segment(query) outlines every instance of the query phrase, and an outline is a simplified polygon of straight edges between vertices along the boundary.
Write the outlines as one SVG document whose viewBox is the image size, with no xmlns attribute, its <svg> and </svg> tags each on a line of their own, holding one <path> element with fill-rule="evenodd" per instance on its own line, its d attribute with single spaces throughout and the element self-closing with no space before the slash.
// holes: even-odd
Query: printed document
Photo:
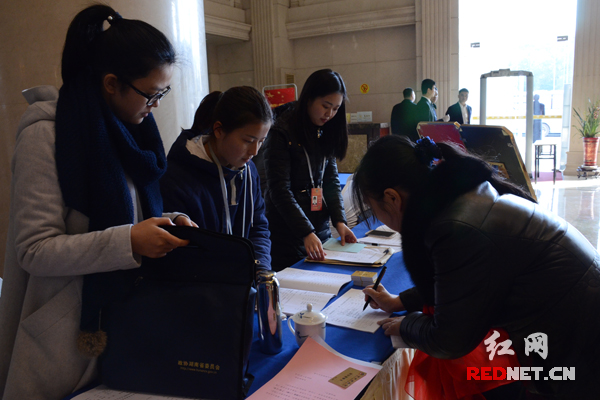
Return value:
<svg viewBox="0 0 600 400">
<path fill-rule="evenodd" d="M 266 399 L 279 400 L 309 399 L 320 400 L 351 400 L 356 398 L 381 368 L 380 366 L 344 356 L 332 349 L 319 337 L 315 338 L 309 337 L 285 367 L 272 379 L 250 396 L 247 400 L 262 400 Z M 361 377 L 342 387 L 335 383 L 338 375 L 350 370 L 359 373 Z"/>
<path fill-rule="evenodd" d="M 284 288 L 280 287 L 280 303 L 282 308 L 282 312 L 288 316 L 290 316 L 307 309 L 307 304 L 312 304 L 313 311 L 321 311 L 334 295 L 329 293 L 325 293 L 292 289 Z"/>
<path fill-rule="evenodd" d="M 357 253 L 352 253 L 328 250 L 325 251 L 325 263 L 329 262 L 332 263 L 368 266 L 378 267 L 382 265 L 384 259 L 388 258 L 394 252 L 390 247 L 372 246 L 366 246 L 364 249 Z"/>
<path fill-rule="evenodd" d="M 344 284 L 351 281 L 351 274 L 346 274 L 325 272 L 319 271 L 305 270 L 294 268 L 288 268 L 276 273 L 281 288 L 285 288 L 326 293 L 336 295 Z"/>
<path fill-rule="evenodd" d="M 327 316 L 327 324 L 345 327 L 361 331 L 373 333 L 380 327 L 376 322 L 383 319 L 388 318 L 391 314 L 381 310 L 376 310 L 368 306 L 363 312 L 362 310 L 365 303 L 365 299 L 362 290 L 355 289 L 351 289 L 336 300 L 321 312 Z"/>
</svg>

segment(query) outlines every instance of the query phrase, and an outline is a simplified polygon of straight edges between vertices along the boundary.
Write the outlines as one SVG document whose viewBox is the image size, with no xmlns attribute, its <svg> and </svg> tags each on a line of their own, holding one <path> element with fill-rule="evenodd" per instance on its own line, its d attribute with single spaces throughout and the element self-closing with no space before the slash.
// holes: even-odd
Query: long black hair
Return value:
<svg viewBox="0 0 600 400">
<path fill-rule="evenodd" d="M 344 82 L 340 74 L 330 69 L 322 69 L 311 74 L 304 85 L 297 103 L 293 109 L 290 126 L 295 130 L 299 142 L 311 153 L 317 151 L 322 155 L 329 156 L 334 156 L 340 160 L 345 157 L 348 144 L 348 132 L 347 128 L 345 102 L 348 98 Z M 318 139 L 317 128 L 310 120 L 308 109 L 311 103 L 317 98 L 327 96 L 336 93 L 342 94 L 343 100 L 335 116 L 322 127 L 322 136 Z"/>
<path fill-rule="evenodd" d="M 427 138 L 423 139 L 424 143 L 418 146 L 405 136 L 391 135 L 379 139 L 370 147 L 357 168 L 353 180 L 353 198 L 363 215 L 368 208 L 367 199 L 379 201 L 383 198 L 384 192 L 387 188 L 397 188 L 412 194 L 421 192 L 430 184 L 433 172 L 441 167 L 445 174 L 454 179 L 444 181 L 435 189 L 440 198 L 452 199 L 472 189 L 478 182 L 489 181 L 500 194 L 513 194 L 534 201 L 530 194 L 518 186 L 508 181 L 489 164 L 482 159 L 450 143 L 434 143 Z M 434 157 L 443 161 L 437 166 L 432 162 Z"/>
<path fill-rule="evenodd" d="M 247 86 L 239 86 L 230 88 L 224 92 L 216 91 L 212 92 L 204 97 L 196 111 L 192 128 L 199 133 L 206 134 L 212 134 L 212 130 L 213 126 L 216 121 L 220 122 L 225 133 L 229 133 L 250 123 L 256 123 L 261 122 L 265 124 L 271 124 L 273 120 L 273 116 L 272 111 L 264 95 L 254 88 Z"/>
<path fill-rule="evenodd" d="M 512 194 L 534 201 L 530 195 L 518 186 L 507 181 L 485 161 L 450 143 L 435 143 L 428 138 L 422 139 L 416 144 L 404 136 L 392 135 L 380 139 L 371 146 L 357 168 L 353 182 L 353 197 L 361 212 L 365 213 L 367 201 L 381 201 L 387 188 L 401 189 L 409 194 L 402 220 L 401 230 L 403 246 L 403 256 L 407 269 L 425 304 L 435 305 L 434 278 L 435 267 L 429 255 L 429 251 L 424 241 L 425 234 L 434 218 L 449 204 L 461 195 L 474 189 L 486 180 L 501 194 Z M 435 159 L 441 160 L 437 165 Z"/>
<path fill-rule="evenodd" d="M 109 73 L 115 74 L 122 82 L 128 82 L 147 76 L 153 69 L 165 65 L 172 65 L 177 61 L 174 49 L 170 42 L 160 31 L 143 21 L 124 19 L 111 7 L 104 5 L 93 5 L 79 12 L 69 26 L 62 55 L 62 82 L 66 84 L 83 72 L 91 73 L 94 79 L 100 82 L 103 75 Z M 104 30 L 104 25 L 108 22 L 111 26 Z"/>
</svg>

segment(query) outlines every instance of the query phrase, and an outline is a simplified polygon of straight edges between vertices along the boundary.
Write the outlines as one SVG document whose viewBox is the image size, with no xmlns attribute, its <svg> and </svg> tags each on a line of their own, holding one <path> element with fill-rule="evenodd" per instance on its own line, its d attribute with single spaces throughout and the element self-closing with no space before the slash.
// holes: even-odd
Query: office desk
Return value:
<svg viewBox="0 0 600 400">
<path fill-rule="evenodd" d="M 390 339 L 379 329 L 373 334 L 327 324 L 326 332 L 326 342 L 335 350 L 347 356 L 369 362 L 374 361 L 382 363 L 394 352 Z M 258 321 L 255 316 L 254 333 L 254 339 L 251 350 L 249 366 L 249 371 L 255 378 L 248 394 L 253 393 L 275 376 L 289 361 L 294 355 L 298 349 L 295 338 L 287 326 L 287 319 L 282 322 L 283 338 L 283 348 L 281 352 L 275 355 L 268 355 L 260 352 L 260 345 L 258 337 Z M 388 291 L 395 294 L 414 286 L 405 268 L 401 253 L 395 253 L 387 263 L 387 271 L 381 282 Z M 350 274 L 357 270 L 375 270 L 380 271 L 381 267 L 376 268 L 310 263 L 301 261 L 293 266 L 294 268 Z M 355 227 L 353 231 L 357 238 L 363 237 L 368 229 L 364 222 Z M 337 296 L 330 300 L 329 304 L 337 299 L 344 293 L 354 286 L 350 281 L 342 287 Z"/>
</svg>

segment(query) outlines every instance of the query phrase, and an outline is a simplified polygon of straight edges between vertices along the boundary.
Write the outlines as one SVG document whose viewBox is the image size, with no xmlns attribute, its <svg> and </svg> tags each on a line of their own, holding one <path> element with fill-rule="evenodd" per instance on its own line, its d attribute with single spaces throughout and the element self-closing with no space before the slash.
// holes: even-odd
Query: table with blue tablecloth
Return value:
<svg viewBox="0 0 600 400">
<path fill-rule="evenodd" d="M 390 338 L 385 336 L 381 327 L 374 334 L 328 324 L 326 330 L 326 343 L 341 354 L 364 361 L 382 363 L 394 353 Z M 275 355 L 269 355 L 261 353 L 258 335 L 258 320 L 255 314 L 254 335 L 249 361 L 249 371 L 255 378 L 250 388 L 248 396 L 252 394 L 276 375 L 291 359 L 299 348 L 294 336 L 287 326 L 287 321 L 282 322 L 283 342 L 283 347 L 281 352 Z M 406 270 L 401 253 L 397 251 L 386 264 L 387 270 L 381 282 L 389 292 L 395 294 L 414 286 Z M 326 264 L 300 261 L 292 267 L 301 269 L 351 274 L 357 270 L 370 270 L 380 272 L 382 267 L 375 268 Z M 366 232 L 370 229 L 364 221 L 352 229 L 357 238 L 364 237 Z M 329 301 L 328 306 L 355 285 L 351 281 L 342 287 L 337 295 Z M 94 383 L 64 399 L 70 399 L 98 384 Z M 371 228 L 382 224 L 374 223 Z"/>
<path fill-rule="evenodd" d="M 340 353 L 353 358 L 365 361 L 383 363 L 394 351 L 390 338 L 384 335 L 383 330 L 379 328 L 374 334 L 328 324 L 326 329 L 326 343 Z M 249 371 L 255 378 L 248 394 L 253 393 L 275 376 L 290 360 L 299 348 L 294 336 L 287 326 L 286 320 L 282 325 L 283 337 L 283 350 L 274 356 L 261 353 L 258 335 L 258 322 L 256 318 L 254 337 L 250 357 Z M 395 294 L 414 286 L 407 272 L 400 252 L 392 255 L 387 264 L 387 270 L 381 282 L 388 291 Z M 300 261 L 292 267 L 301 269 L 351 274 L 357 270 L 371 270 L 380 272 L 382 267 L 375 268 L 326 264 Z M 357 238 L 364 237 L 369 228 L 365 222 L 354 227 L 353 231 Z M 328 304 L 332 303 L 351 288 L 355 286 L 351 282 L 344 285 L 337 295 Z"/>
</svg>

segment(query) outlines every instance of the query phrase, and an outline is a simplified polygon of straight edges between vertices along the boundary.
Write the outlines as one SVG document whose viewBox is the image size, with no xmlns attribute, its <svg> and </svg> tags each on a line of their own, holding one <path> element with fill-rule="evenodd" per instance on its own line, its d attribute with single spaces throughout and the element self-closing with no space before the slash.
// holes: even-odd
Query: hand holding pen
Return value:
<svg viewBox="0 0 600 400">
<path fill-rule="evenodd" d="M 387 269 L 386 265 L 385 267 L 384 265 L 380 273 L 379 274 L 377 279 L 372 289 L 376 291 L 380 284 L 381 280 L 383 277 Z M 363 308 L 363 312 L 370 303 L 372 297 L 368 297 Z"/>
</svg>

